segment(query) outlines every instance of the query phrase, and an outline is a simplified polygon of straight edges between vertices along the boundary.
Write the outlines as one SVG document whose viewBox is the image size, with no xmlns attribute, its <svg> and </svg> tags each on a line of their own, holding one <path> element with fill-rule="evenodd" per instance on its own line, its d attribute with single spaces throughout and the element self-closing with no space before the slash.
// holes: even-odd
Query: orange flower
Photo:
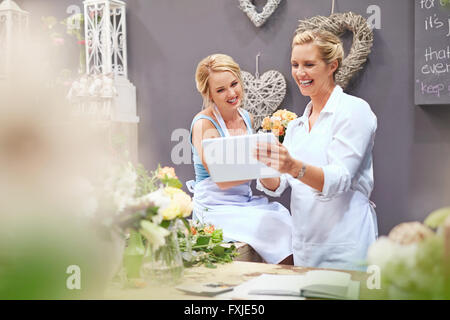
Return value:
<svg viewBox="0 0 450 320">
<path fill-rule="evenodd" d="M 297 118 L 297 116 L 296 114 L 285 109 L 280 109 L 282 110 L 277 110 L 273 115 L 274 117 L 278 117 L 282 119 L 280 120 L 286 120 L 291 121 Z"/>
<path fill-rule="evenodd" d="M 282 127 L 282 125 L 281 121 L 276 119 L 277 120 L 273 120 L 272 127 L 272 129 L 277 129 L 281 127 Z"/>
<path fill-rule="evenodd" d="M 274 128 L 272 129 L 272 133 L 276 136 L 283 136 L 285 132 L 285 130 L 283 126 L 278 126 L 280 127 Z"/>
<path fill-rule="evenodd" d="M 284 110 L 278 110 L 271 116 L 276 117 L 282 118 L 283 111 L 286 111 Z"/>
<path fill-rule="evenodd" d="M 271 130 L 271 121 L 269 117 L 265 117 L 263 120 L 262 124 L 262 128 L 265 130 Z"/>
<path fill-rule="evenodd" d="M 291 121 L 297 118 L 297 115 L 294 113 L 287 111 L 283 116 L 285 120 Z"/>
<path fill-rule="evenodd" d="M 191 231 L 192 235 L 196 235 L 197 233 L 197 231 L 195 227 L 191 227 Z"/>
<path fill-rule="evenodd" d="M 209 226 L 204 227 L 204 232 L 207 233 L 211 234 L 212 233 L 216 230 L 215 229 L 213 225 Z"/>
<path fill-rule="evenodd" d="M 174 178 L 176 179 L 177 177 L 175 173 L 175 172 L 174 168 L 165 166 L 167 167 L 159 168 L 157 175 L 158 179 L 164 179 L 166 174 L 169 179 Z"/>
</svg>

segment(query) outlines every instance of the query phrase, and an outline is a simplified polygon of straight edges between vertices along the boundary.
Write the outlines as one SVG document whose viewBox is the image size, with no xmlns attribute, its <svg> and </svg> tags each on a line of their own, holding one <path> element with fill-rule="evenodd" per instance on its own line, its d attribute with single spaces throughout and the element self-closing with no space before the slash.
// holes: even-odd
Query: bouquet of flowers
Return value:
<svg viewBox="0 0 450 320">
<path fill-rule="evenodd" d="M 96 187 L 91 188 L 92 197 L 86 197 L 85 214 L 90 215 L 104 235 L 110 238 L 119 234 L 124 238 L 128 238 L 128 243 L 124 255 L 124 265 L 129 278 L 139 278 L 141 265 L 147 249 L 155 251 L 167 245 L 168 240 L 176 221 L 180 220 L 187 230 L 189 226 L 186 218 L 192 213 L 192 200 L 181 188 L 182 185 L 175 174 L 174 169 L 166 167 L 162 168 L 160 166 L 153 172 L 148 173 L 142 165 L 135 166 L 129 162 L 125 164 L 113 166 L 107 170 L 106 176 L 99 180 Z"/>
<path fill-rule="evenodd" d="M 368 264 L 379 266 L 381 274 L 381 288 L 385 290 L 385 298 L 394 299 L 450 299 L 450 281 L 448 271 L 449 266 L 445 260 L 445 234 L 444 221 L 450 214 L 450 208 L 444 208 L 432 212 L 423 223 L 415 222 L 403 223 L 393 228 L 388 237 L 384 236 L 379 238 L 368 250 Z"/>
<path fill-rule="evenodd" d="M 228 263 L 233 261 L 233 257 L 238 255 L 236 248 L 233 244 L 229 244 L 223 243 L 223 233 L 222 229 L 216 229 L 213 225 L 207 224 L 203 224 L 197 221 L 190 221 L 190 236 L 179 232 L 180 246 L 183 253 L 183 258 L 185 266 L 190 266 L 202 264 L 209 268 L 216 268 L 215 263 Z"/>
<path fill-rule="evenodd" d="M 276 111 L 271 117 L 266 117 L 263 119 L 262 126 L 263 131 L 271 131 L 274 135 L 278 137 L 281 144 L 284 139 L 287 127 L 289 122 L 297 118 L 296 114 L 285 109 Z"/>
<path fill-rule="evenodd" d="M 109 194 L 113 196 L 113 200 L 118 208 L 118 213 L 116 222 L 122 229 L 126 228 L 130 228 L 140 232 L 155 248 L 164 245 L 163 237 L 168 234 L 168 230 L 162 231 L 169 227 L 171 221 L 178 219 L 184 220 L 192 213 L 192 202 L 190 197 L 181 189 L 182 185 L 178 179 L 173 168 L 166 167 L 162 168 L 159 166 L 155 171 L 148 173 L 142 165 L 138 165 L 135 169 L 130 162 L 124 169 L 123 174 L 119 180 L 114 182 L 108 181 L 110 190 Z M 116 186 L 118 188 L 111 188 L 111 184 Z"/>
</svg>

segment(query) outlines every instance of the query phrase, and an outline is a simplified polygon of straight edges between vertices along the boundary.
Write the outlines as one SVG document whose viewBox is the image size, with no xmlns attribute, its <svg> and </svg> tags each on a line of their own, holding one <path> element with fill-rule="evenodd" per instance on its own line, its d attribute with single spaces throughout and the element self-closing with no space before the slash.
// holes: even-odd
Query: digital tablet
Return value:
<svg viewBox="0 0 450 320">
<path fill-rule="evenodd" d="M 214 182 L 221 182 L 245 180 L 251 180 L 261 178 L 279 177 L 281 174 L 276 170 L 267 166 L 258 160 L 253 156 L 253 152 L 256 148 L 257 142 L 276 143 L 277 139 L 272 133 L 259 133 L 257 134 L 206 139 L 202 141 L 204 158 L 209 170 L 210 176 Z"/>
</svg>

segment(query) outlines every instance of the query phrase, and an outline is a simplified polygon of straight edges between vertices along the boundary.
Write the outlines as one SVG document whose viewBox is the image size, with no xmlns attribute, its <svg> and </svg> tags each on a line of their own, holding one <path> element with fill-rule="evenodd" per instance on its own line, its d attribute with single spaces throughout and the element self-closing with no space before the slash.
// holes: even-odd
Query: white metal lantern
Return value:
<svg viewBox="0 0 450 320">
<path fill-rule="evenodd" d="M 24 40 L 28 30 L 29 22 L 29 13 L 23 10 L 12 0 L 4 0 L 0 5 L 0 78 L 5 78 L 10 71 L 9 69 L 14 50 L 20 49 L 21 42 Z"/>
<path fill-rule="evenodd" d="M 113 107 L 114 111 L 112 117 L 116 121 L 137 123 L 139 120 L 136 114 L 136 91 L 135 87 L 128 79 L 127 56 L 126 10 L 126 2 L 117 0 L 84 0 L 84 7 L 85 34 L 86 52 L 86 70 L 87 76 L 91 76 L 108 75 L 113 77 L 115 86 L 117 91 L 117 95 L 113 100 Z"/>
<path fill-rule="evenodd" d="M 113 72 L 115 76 L 127 77 L 127 56 L 126 33 L 126 9 L 124 1 L 114 0 L 86 0 L 84 4 L 86 42 L 87 74 L 98 73 L 108 74 Z"/>
</svg>

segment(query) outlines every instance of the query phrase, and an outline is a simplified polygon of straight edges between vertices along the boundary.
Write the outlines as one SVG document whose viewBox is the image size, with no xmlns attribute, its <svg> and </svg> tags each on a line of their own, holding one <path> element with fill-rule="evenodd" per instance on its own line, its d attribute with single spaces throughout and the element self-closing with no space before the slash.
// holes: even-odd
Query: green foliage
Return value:
<svg viewBox="0 0 450 320">
<path fill-rule="evenodd" d="M 222 229 L 217 229 L 215 230 L 214 230 L 211 236 L 214 243 L 218 243 L 222 242 L 223 238 L 223 233 Z"/>
<path fill-rule="evenodd" d="M 180 241 L 180 248 L 183 254 L 184 265 L 187 267 L 198 265 L 203 265 L 209 268 L 217 268 L 216 264 L 222 264 L 232 262 L 234 257 L 238 255 L 235 245 L 230 245 L 223 242 L 223 231 L 220 229 L 215 229 L 211 226 L 203 225 L 202 224 L 192 227 L 191 232 L 187 235 L 181 232 L 178 233 Z"/>
<path fill-rule="evenodd" d="M 443 225 L 448 216 L 450 216 L 450 207 L 445 207 L 434 211 L 430 213 L 426 219 L 425 218 L 424 224 L 431 228 L 438 228 L 438 227 Z"/>
<path fill-rule="evenodd" d="M 137 186 L 136 197 L 142 196 L 157 190 L 159 187 L 159 183 L 165 186 L 172 187 L 180 189 L 182 188 L 182 184 L 179 179 L 168 177 L 166 173 L 163 178 L 158 178 L 158 171 L 162 169 L 159 163 L 158 168 L 154 171 L 148 172 L 142 164 L 138 164 L 135 168 L 136 172 L 138 176 L 137 181 Z"/>
<path fill-rule="evenodd" d="M 66 26 L 67 34 L 76 37 L 78 41 L 84 40 L 84 15 L 82 14 L 76 14 L 67 18 L 60 22 L 62 24 Z"/>
<path fill-rule="evenodd" d="M 382 286 L 389 289 L 389 298 L 394 299 L 450 299 L 450 286 L 446 283 L 443 256 L 444 245 L 443 236 L 436 234 L 425 239 L 421 242 L 417 244 L 416 250 L 411 250 L 409 254 L 399 252 L 396 259 L 389 262 L 382 271 Z"/>
<path fill-rule="evenodd" d="M 445 7 L 450 8 L 450 0 L 440 0 L 441 5 Z"/>
<path fill-rule="evenodd" d="M 158 180 L 155 173 L 153 171 L 150 175 L 149 173 L 142 164 L 138 164 L 135 168 L 136 172 L 138 176 L 137 181 L 136 195 L 134 196 L 138 197 L 143 196 L 154 191 L 158 188 L 157 183 Z"/>
<path fill-rule="evenodd" d="M 162 183 L 166 185 L 167 186 L 181 189 L 182 188 L 182 184 L 178 179 L 174 178 L 169 178 L 166 173 L 164 177 L 165 178 L 160 179 Z"/>
</svg>

